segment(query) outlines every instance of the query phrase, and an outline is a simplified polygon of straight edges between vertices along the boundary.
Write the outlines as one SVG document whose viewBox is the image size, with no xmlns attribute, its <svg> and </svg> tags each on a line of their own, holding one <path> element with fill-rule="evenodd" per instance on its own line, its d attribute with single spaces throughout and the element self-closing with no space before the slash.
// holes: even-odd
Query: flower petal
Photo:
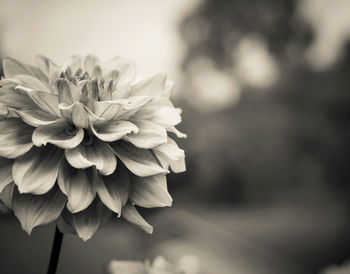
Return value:
<svg viewBox="0 0 350 274">
<path fill-rule="evenodd" d="M 140 149 L 134 146 L 127 142 L 117 142 L 110 145 L 113 149 L 113 150 L 118 157 L 125 165 L 130 171 L 136 175 L 141 177 L 154 175 L 158 174 L 162 174 L 169 173 L 169 171 L 162 168 L 158 163 L 156 158 L 150 150 Z"/>
<path fill-rule="evenodd" d="M 48 92 L 29 89 L 23 89 L 20 85 L 15 88 L 24 91 L 30 98 L 33 102 L 43 110 L 57 117 L 61 117 L 61 113 L 58 106 L 59 104 L 59 100 L 57 95 Z"/>
<path fill-rule="evenodd" d="M 51 92 L 50 91 L 48 87 L 47 82 L 45 84 L 36 78 L 30 75 L 23 74 L 19 74 L 19 75 L 14 76 L 14 79 L 20 81 L 20 85 L 25 87 L 30 88 L 34 90 L 38 90 L 47 92 Z"/>
<path fill-rule="evenodd" d="M 31 109 L 23 109 L 19 110 L 10 108 L 10 110 L 17 114 L 25 123 L 34 127 L 38 127 L 38 126 L 51 124 L 57 120 L 57 117 L 54 116 L 40 109 L 35 108 Z"/>
<path fill-rule="evenodd" d="M 71 213 L 75 213 L 83 210 L 87 208 L 95 198 L 96 192 L 93 185 L 96 180 L 99 180 L 97 173 L 94 169 L 76 169 L 72 167 L 65 161 L 64 161 L 59 170 L 57 181 L 60 188 L 62 192 L 68 196 L 68 200 L 67 207 Z"/>
<path fill-rule="evenodd" d="M 66 201 L 66 197 L 61 192 L 57 186 L 56 186 L 45 194 L 41 195 L 25 194 L 20 194 L 15 188 L 13 199 L 13 209 L 14 213 L 19 220 L 23 229 L 30 235 L 30 234 L 34 227 L 45 224 L 47 224 L 57 219 L 61 213 L 65 205 Z"/>
<path fill-rule="evenodd" d="M 122 217 L 129 222 L 134 224 L 139 227 L 147 233 L 152 234 L 153 232 L 153 227 L 145 221 L 141 215 L 138 212 L 135 207 L 129 203 L 123 207 L 122 213 Z"/>
<path fill-rule="evenodd" d="M 164 74 L 159 74 L 146 78 L 140 80 L 133 85 L 130 93 L 135 96 L 140 95 L 145 95 L 153 97 L 158 97 L 163 96 L 164 93 L 167 76 Z"/>
<path fill-rule="evenodd" d="M 12 170 L 12 174 L 15 183 L 18 187 L 21 193 L 43 194 L 49 191 L 54 185 L 58 174 L 58 170 L 63 157 L 63 151 L 51 145 L 48 145 L 43 147 L 34 147 L 29 152 L 15 160 Z"/>
<path fill-rule="evenodd" d="M 40 126 L 33 131 L 32 140 L 35 146 L 41 146 L 50 143 L 64 149 L 71 149 L 79 145 L 83 139 L 84 135 L 84 130 L 80 128 L 76 128 L 76 133 L 72 132 L 71 134 L 67 134 L 67 130 L 72 126 L 64 120 L 60 120 L 50 124 Z"/>
<path fill-rule="evenodd" d="M 85 108 L 83 104 L 79 102 L 74 103 L 70 105 L 60 103 L 59 107 L 60 109 L 63 117 L 64 117 L 70 121 L 75 125 L 78 127 L 87 129 L 89 126 L 89 115 Z"/>
<path fill-rule="evenodd" d="M 181 121 L 181 116 L 177 109 L 173 106 L 169 100 L 165 98 L 156 98 L 156 99 L 139 109 L 131 118 L 137 120 L 146 120 L 158 124 L 167 128 L 179 124 Z"/>
<path fill-rule="evenodd" d="M 33 144 L 31 140 L 31 136 L 34 129 L 17 118 L 9 118 L 5 120 L 0 120 L 0 157 L 11 158 L 16 158 L 30 150 L 32 148 Z"/>
<path fill-rule="evenodd" d="M 30 65 L 22 63 L 12 58 L 8 57 L 7 57 L 3 59 L 3 69 L 5 77 L 6 78 L 12 78 L 17 75 L 21 74 L 25 74 L 33 76 L 41 81 L 41 82 L 46 83 L 48 82 L 48 78 L 46 76 L 40 69 Z"/>
<path fill-rule="evenodd" d="M 178 138 L 187 138 L 187 134 L 181 132 L 174 127 L 170 127 L 166 129 L 168 130 L 166 131 L 174 133 Z"/>
<path fill-rule="evenodd" d="M 109 120 L 113 119 L 118 113 L 122 106 L 128 104 L 129 102 L 128 100 L 124 99 L 118 99 L 120 100 L 104 101 L 96 101 L 94 104 L 95 111 L 94 111 L 96 115 L 102 118 Z"/>
<path fill-rule="evenodd" d="M 186 171 L 185 159 L 185 155 L 184 150 L 180 149 L 177 145 L 175 141 L 169 137 L 168 138 L 168 142 L 157 147 L 153 148 L 153 151 L 157 157 L 160 161 L 160 162 L 164 162 L 170 165 L 171 169 L 176 173 L 178 173 Z"/>
<path fill-rule="evenodd" d="M 37 108 L 36 104 L 30 99 L 28 95 L 19 91 L 11 87 L 1 87 L 0 92 L 0 99 L 1 105 L 18 109 L 24 108 L 29 109 Z"/>
<path fill-rule="evenodd" d="M 97 65 L 99 64 L 99 60 L 96 56 L 92 55 L 87 55 L 84 60 L 83 67 L 85 71 L 89 73 L 90 77 L 91 76 L 93 68 Z"/>
<path fill-rule="evenodd" d="M 129 82 L 131 82 L 135 76 L 136 70 L 136 68 L 134 62 L 130 60 L 121 58 L 117 56 L 108 62 L 107 62 L 103 68 L 103 71 L 109 72 L 114 70 L 119 72 L 117 81 L 119 86 L 122 86 Z M 113 79 L 112 74 L 108 74 L 104 76 L 105 80 L 108 81 Z"/>
<path fill-rule="evenodd" d="M 124 136 L 131 133 L 135 133 L 139 132 L 137 126 L 132 123 L 128 121 L 111 120 L 106 122 L 96 123 L 96 124 L 92 126 L 92 130 L 95 136 L 102 140 L 107 142 L 111 142 L 116 141 L 120 139 Z"/>
<path fill-rule="evenodd" d="M 147 208 L 159 207 L 172 206 L 172 199 L 167 189 L 166 176 L 164 175 L 158 175 L 147 177 L 140 177 L 132 175 L 130 178 L 132 183 L 131 184 L 130 201 L 140 206 Z"/>
<path fill-rule="evenodd" d="M 103 204 L 99 199 L 95 199 L 88 208 L 80 212 L 73 214 L 69 213 L 68 210 L 64 210 L 62 214 L 63 218 L 67 224 L 74 228 L 79 237 L 85 241 L 91 238 L 98 229 L 103 225 L 104 225 L 111 215 L 111 211 L 103 205 Z"/>
<path fill-rule="evenodd" d="M 140 120 L 138 121 L 132 121 L 137 127 L 140 131 L 138 133 L 130 134 L 123 137 L 123 139 L 131 143 L 137 147 L 141 148 L 148 149 L 155 147 L 161 144 L 163 144 L 167 142 L 167 135 L 166 131 L 163 127 L 151 122 L 147 121 Z"/>
<path fill-rule="evenodd" d="M 0 200 L 4 203 L 6 207 L 11 208 L 12 208 L 13 195 L 14 187 L 15 189 L 15 185 L 12 181 L 11 183 L 6 185 L 0 193 Z"/>
<path fill-rule="evenodd" d="M 12 170 L 13 160 L 8 159 L 4 158 L 0 158 L 0 192 L 10 183 L 13 181 L 12 174 Z"/>
<path fill-rule="evenodd" d="M 129 193 L 130 181 L 127 169 L 123 165 L 119 165 L 116 171 L 112 175 L 108 176 L 102 176 L 101 179 L 96 181 L 96 189 L 99 196 L 103 203 L 111 210 L 115 212 L 120 216 L 122 208 L 128 200 Z"/>
<path fill-rule="evenodd" d="M 116 167 L 117 163 L 116 157 L 110 147 L 105 143 L 97 139 L 96 138 L 90 146 L 86 146 L 82 144 L 72 149 L 65 151 L 65 155 L 68 162 L 74 167 L 79 169 L 94 166 L 98 169 L 101 174 L 105 175 L 109 175 L 113 173 Z"/>
</svg>

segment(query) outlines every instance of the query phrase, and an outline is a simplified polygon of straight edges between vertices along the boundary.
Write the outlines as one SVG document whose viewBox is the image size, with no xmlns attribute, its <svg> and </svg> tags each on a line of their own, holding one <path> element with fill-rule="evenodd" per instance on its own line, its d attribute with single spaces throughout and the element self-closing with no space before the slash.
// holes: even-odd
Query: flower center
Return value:
<svg viewBox="0 0 350 274">
<path fill-rule="evenodd" d="M 74 125 L 71 125 L 65 129 L 65 133 L 70 136 L 74 136 L 76 134 L 78 130 Z"/>
<path fill-rule="evenodd" d="M 88 146 L 92 145 L 94 139 L 93 136 L 85 131 L 84 137 L 82 141 L 82 144 L 86 146 Z"/>
</svg>

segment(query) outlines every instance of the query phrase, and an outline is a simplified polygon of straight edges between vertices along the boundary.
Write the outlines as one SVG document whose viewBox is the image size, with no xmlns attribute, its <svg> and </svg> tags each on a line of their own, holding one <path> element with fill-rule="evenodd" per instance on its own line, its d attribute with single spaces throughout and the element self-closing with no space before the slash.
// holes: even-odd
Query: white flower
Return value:
<svg viewBox="0 0 350 274">
<path fill-rule="evenodd" d="M 185 136 L 174 128 L 181 120 L 180 112 L 173 105 L 169 98 L 172 85 L 163 74 L 135 80 L 135 67 L 131 61 L 117 57 L 103 65 L 96 57 L 89 55 L 83 59 L 79 56 L 74 56 L 66 63 L 60 67 L 44 56 L 36 56 L 37 67 L 25 64 L 11 58 L 4 58 L 3 63 L 5 78 L 0 81 L 0 197 L 14 212 L 25 231 L 30 234 L 34 227 L 57 220 L 62 232 L 74 231 L 84 240 L 89 239 L 113 212 L 144 229 L 147 233 L 152 233 L 152 228 L 139 214 L 134 206 L 155 207 L 171 206 L 172 199 L 167 190 L 166 177 L 170 167 L 174 172 L 185 172 L 184 152 L 167 134 L 174 131 L 180 138 Z"/>
</svg>

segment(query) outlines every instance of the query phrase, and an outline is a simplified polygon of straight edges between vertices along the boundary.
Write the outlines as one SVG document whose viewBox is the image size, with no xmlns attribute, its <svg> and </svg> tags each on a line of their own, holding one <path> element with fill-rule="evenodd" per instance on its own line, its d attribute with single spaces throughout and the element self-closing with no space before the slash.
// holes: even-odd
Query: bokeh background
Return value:
<svg viewBox="0 0 350 274">
<path fill-rule="evenodd" d="M 101 273 L 110 259 L 143 260 L 161 254 L 173 262 L 186 253 L 198 256 L 202 269 L 200 274 L 263 274 L 336 273 L 325 270 L 330 265 L 342 265 L 350 256 L 350 199 L 349 166 L 350 152 L 350 2 L 346 0 L 150 0 L 55 1 L 47 0 L 0 0 L 0 56 L 11 56 L 25 62 L 33 63 L 33 54 L 44 54 L 60 64 L 71 55 L 92 53 L 105 60 L 117 55 L 136 60 L 139 76 L 165 71 L 176 83 L 173 97 L 175 104 L 183 109 L 183 122 L 179 128 L 188 134 L 188 139 L 178 141 L 186 151 L 187 173 L 168 175 L 168 185 L 175 202 L 172 208 L 142 211 L 155 228 L 154 235 L 150 236 L 116 218 L 98 232 L 94 238 L 85 243 L 73 235 L 65 236 L 57 273 Z M 0 273 L 45 273 L 49 257 L 55 225 L 36 228 L 30 238 L 20 228 L 19 222 L 1 207 L 0 224 Z"/>
</svg>

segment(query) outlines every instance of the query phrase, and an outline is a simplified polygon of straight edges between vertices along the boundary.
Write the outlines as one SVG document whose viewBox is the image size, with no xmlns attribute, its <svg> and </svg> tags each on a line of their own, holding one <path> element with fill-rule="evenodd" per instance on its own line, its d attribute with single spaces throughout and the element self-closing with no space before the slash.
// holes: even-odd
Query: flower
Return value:
<svg viewBox="0 0 350 274">
<path fill-rule="evenodd" d="M 34 227 L 55 221 L 62 232 L 74 232 L 84 240 L 89 239 L 106 221 L 114 213 L 150 233 L 154 230 L 139 214 L 135 205 L 147 208 L 171 206 L 172 199 L 167 190 L 166 175 L 170 169 L 176 172 L 185 172 L 184 152 L 168 134 L 170 131 L 179 137 L 186 137 L 174 127 L 181 122 L 180 110 L 174 107 L 169 98 L 173 85 L 163 73 L 146 78 L 135 78 L 135 66 L 131 61 L 117 57 L 102 65 L 96 56 L 89 55 L 84 58 L 74 55 L 70 60 L 60 67 L 44 56 L 36 56 L 36 66 L 27 65 L 11 58 L 3 59 L 4 78 L 0 82 L 0 198 L 8 207 L 12 208 L 23 229 L 30 234 Z"/>
<path fill-rule="evenodd" d="M 138 261 L 129 261 L 113 260 L 108 264 L 107 269 L 107 273 L 112 274 L 198 274 L 200 269 L 199 264 L 198 258 L 193 255 L 183 255 L 180 259 L 175 265 L 169 262 L 162 256 L 158 256 L 154 259 L 152 263 L 148 260 L 144 262 Z"/>
</svg>

